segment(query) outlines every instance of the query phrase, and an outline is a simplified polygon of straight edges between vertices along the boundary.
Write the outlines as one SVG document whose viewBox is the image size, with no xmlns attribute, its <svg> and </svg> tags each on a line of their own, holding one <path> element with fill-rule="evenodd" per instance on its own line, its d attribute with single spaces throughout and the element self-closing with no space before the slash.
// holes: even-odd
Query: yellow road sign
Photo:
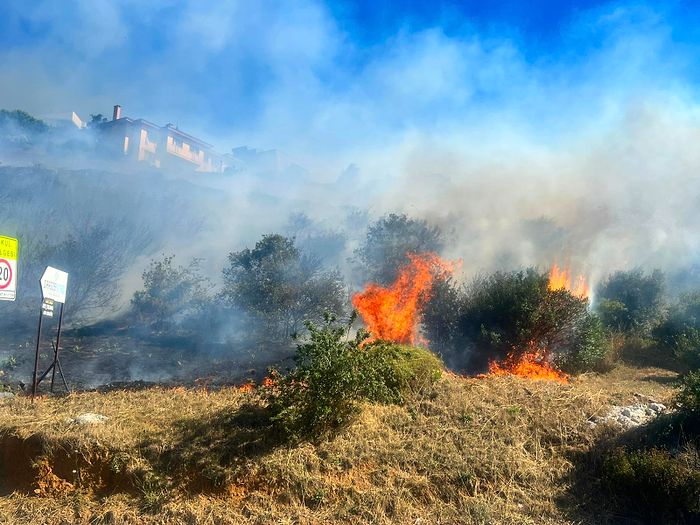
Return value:
<svg viewBox="0 0 700 525">
<path fill-rule="evenodd" d="M 14 301 L 16 297 L 17 281 L 17 263 L 19 248 L 19 243 L 17 239 L 0 235 L 0 300 L 5 300 Z"/>
</svg>

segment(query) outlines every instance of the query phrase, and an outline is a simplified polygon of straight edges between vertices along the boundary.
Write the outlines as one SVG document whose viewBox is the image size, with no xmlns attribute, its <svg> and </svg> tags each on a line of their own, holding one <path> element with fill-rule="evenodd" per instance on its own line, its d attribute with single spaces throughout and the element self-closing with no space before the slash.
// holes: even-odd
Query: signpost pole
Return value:
<svg viewBox="0 0 700 525">
<path fill-rule="evenodd" d="M 50 390 L 53 393 L 54 382 L 56 370 L 56 363 L 58 363 L 60 347 L 60 343 L 61 327 L 64 308 L 64 303 L 61 303 L 58 325 L 56 343 L 54 359 L 54 365 L 52 371 L 51 383 Z M 65 377 L 64 380 L 65 383 Z"/>
<path fill-rule="evenodd" d="M 39 357 L 39 350 L 40 344 L 42 323 L 43 313 L 43 309 L 40 307 L 37 338 L 36 344 L 35 359 L 33 376 L 32 387 L 32 402 L 36 394 L 37 386 L 38 365 Z"/>
</svg>

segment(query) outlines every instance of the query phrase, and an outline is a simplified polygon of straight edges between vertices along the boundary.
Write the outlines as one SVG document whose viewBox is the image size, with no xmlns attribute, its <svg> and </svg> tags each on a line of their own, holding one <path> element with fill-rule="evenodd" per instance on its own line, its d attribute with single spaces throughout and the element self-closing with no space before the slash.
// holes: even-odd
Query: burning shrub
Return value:
<svg viewBox="0 0 700 525">
<path fill-rule="evenodd" d="M 661 347 L 670 351 L 687 366 L 693 369 L 700 369 L 700 292 L 683 295 L 680 300 L 671 310 L 667 318 L 663 323 L 656 327 L 653 333 L 655 339 Z"/>
<path fill-rule="evenodd" d="M 307 434 L 318 435 L 337 428 L 348 421 L 357 409 L 359 401 L 364 400 L 383 403 L 400 403 L 412 394 L 425 388 L 434 382 L 439 376 L 442 366 L 439 359 L 426 350 L 393 343 L 380 342 L 365 344 L 369 334 L 361 329 L 353 339 L 349 337 L 350 324 L 344 326 L 335 324 L 335 316 L 327 314 L 321 327 L 307 321 L 308 338 L 298 344 L 295 359 L 296 366 L 289 374 L 282 376 L 268 389 L 270 403 L 274 414 L 273 419 L 289 434 L 299 436 Z"/>
<path fill-rule="evenodd" d="M 427 221 L 411 219 L 405 215 L 389 214 L 369 226 L 364 244 L 355 250 L 355 258 L 360 263 L 365 282 L 370 281 L 383 285 L 387 285 L 395 280 L 399 269 L 410 262 L 407 254 L 429 253 L 439 253 L 443 246 L 442 233 L 438 227 L 428 225 Z"/>
<path fill-rule="evenodd" d="M 453 272 L 453 265 L 432 253 L 406 254 L 409 262 L 401 267 L 395 281 L 387 287 L 371 282 L 364 290 L 353 295 L 352 303 L 375 338 L 397 342 L 413 344 L 420 341 L 419 331 L 420 313 L 432 290 L 434 281 Z"/>
<path fill-rule="evenodd" d="M 456 288 L 447 283 L 443 283 L 429 304 L 424 319 L 428 336 L 433 338 L 436 334 L 444 346 L 440 349 L 444 354 L 458 361 L 464 358 L 460 354 L 468 353 L 468 367 L 474 370 L 485 370 L 490 361 L 508 358 L 516 362 L 521 354 L 536 351 L 544 360 L 554 362 L 564 370 L 576 372 L 594 367 L 607 353 L 602 327 L 596 316 L 587 310 L 587 301 L 564 289 L 550 290 L 547 276 L 530 269 L 526 271 L 498 272 L 486 277 L 477 278 L 468 288 Z M 440 317 L 434 313 L 447 309 L 458 312 L 458 319 L 434 322 Z"/>
<path fill-rule="evenodd" d="M 302 322 L 307 319 L 320 320 L 324 312 L 329 311 L 340 314 L 344 311 L 346 296 L 344 284 L 339 272 L 323 270 L 318 259 L 310 255 L 303 254 L 295 245 L 294 240 L 277 234 L 263 235 L 253 249 L 247 249 L 229 254 L 230 266 L 224 270 L 224 288 L 221 295 L 228 303 L 241 309 L 258 323 L 265 336 L 275 341 L 283 341 L 302 327 Z"/>
<path fill-rule="evenodd" d="M 620 271 L 611 275 L 602 283 L 597 292 L 599 300 L 597 309 L 605 326 L 615 330 L 638 333 L 647 336 L 663 317 L 665 312 L 664 289 L 664 274 L 658 270 L 654 270 L 651 274 L 647 275 L 640 269 L 625 272 Z"/>
</svg>

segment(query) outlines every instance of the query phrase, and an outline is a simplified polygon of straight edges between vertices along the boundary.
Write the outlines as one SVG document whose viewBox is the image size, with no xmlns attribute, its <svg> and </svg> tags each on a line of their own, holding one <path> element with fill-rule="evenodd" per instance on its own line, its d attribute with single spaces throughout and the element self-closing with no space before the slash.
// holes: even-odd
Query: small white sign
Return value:
<svg viewBox="0 0 700 525">
<path fill-rule="evenodd" d="M 51 299 L 59 303 L 65 303 L 67 289 L 68 273 L 49 266 L 48 265 L 41 279 L 42 295 L 44 299 Z"/>
<path fill-rule="evenodd" d="M 54 300 L 50 299 L 44 299 L 42 303 L 42 314 L 46 317 L 53 317 L 54 309 Z"/>
</svg>

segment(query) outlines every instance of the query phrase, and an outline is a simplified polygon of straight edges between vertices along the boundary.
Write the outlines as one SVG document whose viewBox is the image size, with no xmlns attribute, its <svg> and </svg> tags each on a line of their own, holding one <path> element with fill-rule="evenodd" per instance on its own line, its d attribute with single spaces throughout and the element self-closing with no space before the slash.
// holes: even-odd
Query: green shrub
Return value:
<svg viewBox="0 0 700 525">
<path fill-rule="evenodd" d="M 597 291 L 599 302 L 597 308 L 605 326 L 611 329 L 648 335 L 664 316 L 666 307 L 664 297 L 665 279 L 662 271 L 656 270 L 647 275 L 640 268 L 630 271 L 619 271 L 611 275 L 601 283 Z"/>
<path fill-rule="evenodd" d="M 578 321 L 570 340 L 569 351 L 561 354 L 555 359 L 560 368 L 570 373 L 576 373 L 610 367 L 610 360 L 605 365 L 605 361 L 613 352 L 612 343 L 607 336 L 600 320 L 597 316 L 589 314 L 584 316 Z"/>
<path fill-rule="evenodd" d="M 679 454 L 675 456 L 666 450 L 656 449 L 627 451 L 623 448 L 617 448 L 603 460 L 603 481 L 608 490 L 637 511 L 644 514 L 654 522 L 659 522 L 660 516 L 680 518 L 681 516 L 697 518 L 700 511 L 700 472 L 695 464 L 697 459 L 695 454 Z"/>
<path fill-rule="evenodd" d="M 673 353 L 673 355 L 691 369 L 700 369 L 700 292 L 682 296 L 677 304 L 672 307 L 666 320 L 653 330 L 654 339 L 661 347 Z"/>
<path fill-rule="evenodd" d="M 676 402 L 681 409 L 685 412 L 696 415 L 700 415 L 700 371 L 697 371 L 689 373 L 682 379 L 679 390 L 676 395 Z"/>
<path fill-rule="evenodd" d="M 295 368 L 288 374 L 279 376 L 276 382 L 268 391 L 268 399 L 273 412 L 273 420 L 288 434 L 299 437 L 305 435 L 322 435 L 346 423 L 357 410 L 361 400 L 384 403 L 402 403 L 414 393 L 426 388 L 439 377 L 442 365 L 439 359 L 426 350 L 392 343 L 380 342 L 366 344 L 368 333 L 360 330 L 354 338 L 349 338 L 349 326 L 336 325 L 334 316 L 327 314 L 323 325 L 319 327 L 307 321 L 308 337 L 298 344 L 295 359 Z"/>
<path fill-rule="evenodd" d="M 378 341 L 367 345 L 362 349 L 366 354 L 370 366 L 385 388 L 379 397 L 371 400 L 385 402 L 403 403 L 410 397 L 430 387 L 441 375 L 444 366 L 441 360 L 433 353 L 427 349 L 383 341 Z"/>
<path fill-rule="evenodd" d="M 209 294 L 211 283 L 199 273 L 199 259 L 193 259 L 187 267 L 173 265 L 174 256 L 164 256 L 163 260 L 152 260 L 149 266 L 143 273 L 143 289 L 134 293 L 131 302 L 133 314 L 137 321 L 157 333 L 180 329 L 193 317 L 199 323 L 203 322 L 202 314 L 211 303 L 212 299 Z"/>
<path fill-rule="evenodd" d="M 320 321 L 327 310 L 342 315 L 347 299 L 347 292 L 339 271 L 325 269 L 317 256 L 304 253 L 295 245 L 295 239 L 276 234 L 263 235 L 252 249 L 248 248 L 228 254 L 229 264 L 223 271 L 223 287 L 221 296 L 225 302 L 246 314 L 262 338 L 274 342 L 288 342 L 290 336 L 303 328 L 303 321 L 309 319 Z"/>
</svg>

